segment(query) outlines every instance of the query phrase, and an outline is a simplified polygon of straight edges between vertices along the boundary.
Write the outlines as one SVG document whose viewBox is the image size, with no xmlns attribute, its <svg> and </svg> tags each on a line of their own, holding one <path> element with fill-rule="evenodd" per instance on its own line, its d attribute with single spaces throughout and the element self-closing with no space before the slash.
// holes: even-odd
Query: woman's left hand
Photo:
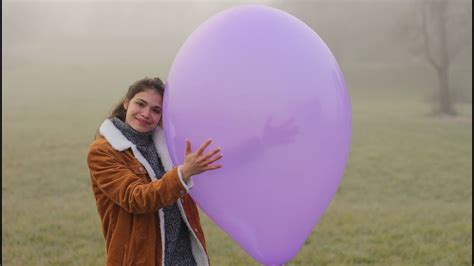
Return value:
<svg viewBox="0 0 474 266">
<path fill-rule="evenodd" d="M 204 151 L 213 141 L 209 139 L 203 143 L 196 152 L 192 152 L 191 143 L 189 140 L 186 140 L 185 159 L 181 169 L 184 178 L 186 182 L 188 181 L 191 176 L 199 174 L 206 171 L 218 169 L 223 166 L 219 164 L 212 164 L 222 158 L 222 154 L 217 154 L 221 151 L 220 147 L 219 147 L 208 153 L 204 155 Z"/>
</svg>

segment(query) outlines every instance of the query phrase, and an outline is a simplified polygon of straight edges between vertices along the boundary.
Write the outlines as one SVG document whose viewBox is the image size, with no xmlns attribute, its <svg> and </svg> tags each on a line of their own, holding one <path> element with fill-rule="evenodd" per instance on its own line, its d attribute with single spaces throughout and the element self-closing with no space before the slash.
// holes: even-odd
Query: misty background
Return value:
<svg viewBox="0 0 474 266">
<path fill-rule="evenodd" d="M 3 95 L 5 100 L 17 104 L 31 100 L 35 102 L 55 103 L 59 100 L 66 102 L 69 107 L 78 108 L 83 104 L 95 103 L 106 97 L 119 97 L 133 81 L 145 76 L 158 76 L 165 80 L 175 55 L 188 36 L 205 20 L 220 11 L 236 5 L 254 3 L 272 6 L 283 10 L 299 18 L 315 30 L 331 49 L 342 68 L 351 96 L 360 90 L 383 91 L 402 91 L 425 100 L 431 100 L 438 87 L 437 73 L 424 55 L 424 47 L 416 37 L 422 35 L 417 28 L 417 22 L 420 12 L 420 1 L 404 1 L 335 0 L 331 1 L 116 1 L 2 1 Z M 450 40 L 468 37 L 463 46 L 459 48 L 449 67 L 449 83 L 454 102 L 472 102 L 472 22 L 468 8 L 472 11 L 471 1 L 456 0 L 450 2 L 450 23 L 448 30 Z M 453 21 L 459 16 L 467 16 L 466 21 Z"/>
<path fill-rule="evenodd" d="M 203 1 L 181 1 L 161 0 L 118 1 L 84 0 L 44 1 L 6 0 L 2 5 L 2 263 L 15 265 L 78 265 L 104 265 L 105 247 L 91 189 L 86 161 L 87 150 L 99 125 L 125 93 L 131 83 L 146 76 L 166 79 L 174 58 L 187 37 L 203 22 L 220 11 L 243 4 L 262 4 L 286 11 L 306 23 L 325 41 L 340 65 L 350 96 L 353 119 L 353 138 L 348 165 L 340 187 L 327 211 L 293 262 L 300 265 L 472 265 L 472 0 L 413 0 Z M 255 265 L 257 264 L 203 214 L 202 221 L 212 264 L 217 265 Z"/>
</svg>

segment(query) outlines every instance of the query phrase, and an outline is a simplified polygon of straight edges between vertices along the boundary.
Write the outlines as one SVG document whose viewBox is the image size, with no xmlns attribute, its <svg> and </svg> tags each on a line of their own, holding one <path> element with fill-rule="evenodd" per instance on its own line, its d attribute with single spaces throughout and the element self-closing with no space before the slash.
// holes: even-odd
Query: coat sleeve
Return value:
<svg viewBox="0 0 474 266">
<path fill-rule="evenodd" d="M 147 213 L 154 212 L 161 208 L 175 203 L 178 199 L 186 194 L 186 190 L 179 179 L 176 167 L 166 173 L 158 180 L 152 182 L 146 183 L 128 167 L 117 159 L 116 151 L 109 149 L 103 145 L 91 145 L 87 159 L 91 177 L 92 183 L 98 187 L 111 201 L 120 206 L 130 213 Z"/>
</svg>

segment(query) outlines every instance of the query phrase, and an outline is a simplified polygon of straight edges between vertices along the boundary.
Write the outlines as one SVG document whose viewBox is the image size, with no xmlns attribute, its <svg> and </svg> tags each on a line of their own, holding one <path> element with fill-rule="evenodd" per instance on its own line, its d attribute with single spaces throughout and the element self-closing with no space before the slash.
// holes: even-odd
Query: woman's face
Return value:
<svg viewBox="0 0 474 266">
<path fill-rule="evenodd" d="M 162 115 L 162 97 L 159 93 L 151 89 L 147 89 L 137 94 L 130 100 L 124 101 L 124 107 L 126 110 L 126 117 L 125 122 L 131 126 L 134 129 L 139 132 L 145 133 L 154 130 L 158 125 L 161 119 Z"/>
</svg>

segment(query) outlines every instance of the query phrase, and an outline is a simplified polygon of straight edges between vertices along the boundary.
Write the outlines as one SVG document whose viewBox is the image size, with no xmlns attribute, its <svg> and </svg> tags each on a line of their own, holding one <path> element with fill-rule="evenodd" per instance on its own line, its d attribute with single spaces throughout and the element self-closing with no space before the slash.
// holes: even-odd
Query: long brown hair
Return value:
<svg viewBox="0 0 474 266">
<path fill-rule="evenodd" d="M 137 94 L 146 90 L 152 90 L 160 94 L 162 98 L 164 94 L 164 84 L 161 79 L 157 77 L 151 78 L 146 77 L 139 80 L 130 85 L 128 90 L 126 94 L 118 104 L 117 103 L 108 117 L 111 118 L 115 117 L 125 122 L 126 112 L 124 105 L 124 101 L 129 101 Z M 96 138 L 100 136 L 99 129 L 96 132 Z"/>
</svg>

